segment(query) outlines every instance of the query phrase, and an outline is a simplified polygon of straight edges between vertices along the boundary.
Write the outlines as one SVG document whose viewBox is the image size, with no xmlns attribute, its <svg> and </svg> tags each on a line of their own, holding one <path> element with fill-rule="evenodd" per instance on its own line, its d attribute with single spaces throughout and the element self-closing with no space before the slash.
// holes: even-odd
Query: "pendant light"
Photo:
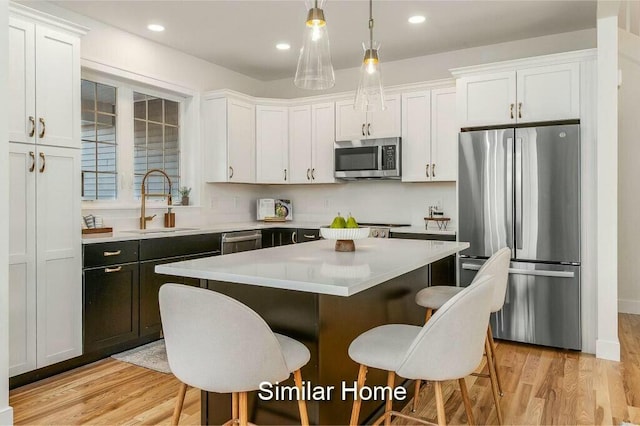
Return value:
<svg viewBox="0 0 640 426">
<path fill-rule="evenodd" d="M 321 90 L 333 87 L 335 83 L 335 77 L 331 59 L 328 33 L 324 13 L 322 6 L 325 0 L 315 0 L 311 1 L 307 0 L 308 12 L 303 38 L 303 45 L 300 51 L 296 73 L 294 80 L 296 86 L 304 89 Z"/>
<path fill-rule="evenodd" d="M 372 0 L 369 0 L 369 39 L 368 44 L 363 42 L 364 55 L 363 62 L 360 71 L 360 76 L 353 109 L 365 111 L 379 111 L 385 109 L 384 92 L 382 83 L 379 56 L 380 43 L 373 40 L 373 31 L 374 23 L 372 11 Z"/>
</svg>

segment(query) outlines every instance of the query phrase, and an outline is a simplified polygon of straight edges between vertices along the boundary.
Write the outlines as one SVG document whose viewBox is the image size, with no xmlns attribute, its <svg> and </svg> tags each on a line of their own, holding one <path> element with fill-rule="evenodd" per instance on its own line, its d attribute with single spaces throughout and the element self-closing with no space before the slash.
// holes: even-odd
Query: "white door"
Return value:
<svg viewBox="0 0 640 426">
<path fill-rule="evenodd" d="M 457 153 L 459 128 L 457 127 L 456 112 L 456 88 L 432 89 L 431 97 L 431 180 L 436 181 L 453 181 L 457 180 Z"/>
<path fill-rule="evenodd" d="M 256 177 L 257 183 L 288 183 L 289 179 L 288 136 L 288 107 L 256 106 Z"/>
<path fill-rule="evenodd" d="M 35 47 L 34 40 L 35 28 L 34 24 L 19 20 L 12 17 L 9 21 L 9 53 L 8 96 L 7 105 L 9 105 L 8 112 L 9 140 L 15 142 L 33 142 L 35 133 Z"/>
<path fill-rule="evenodd" d="M 255 183 L 255 108 L 252 104 L 232 99 L 228 99 L 227 109 L 228 143 L 228 173 L 229 182 L 250 183 Z"/>
<path fill-rule="evenodd" d="M 363 139 L 366 138 L 366 113 L 362 111 L 354 109 L 354 100 L 347 100 L 345 101 L 340 101 L 335 103 L 335 141 L 342 141 Z"/>
<path fill-rule="evenodd" d="M 416 92 L 406 93 L 402 95 L 402 140 L 401 144 L 402 154 L 402 181 L 409 182 L 422 182 L 430 180 L 430 171 L 431 107 L 431 91 L 420 91 Z"/>
<path fill-rule="evenodd" d="M 311 105 L 305 105 L 303 106 L 289 108 L 289 175 L 290 183 L 311 183 L 312 144 L 311 137 Z"/>
<path fill-rule="evenodd" d="M 367 121 L 365 131 L 367 138 L 376 138 L 401 137 L 401 95 L 398 94 L 385 97 L 385 110 L 367 113 Z"/>
<path fill-rule="evenodd" d="M 82 351 L 82 281 L 81 277 L 82 263 L 81 255 L 80 202 L 80 150 L 76 149 L 40 146 L 36 155 L 36 185 L 37 275 L 37 366 L 42 367 L 80 355 Z"/>
<path fill-rule="evenodd" d="M 457 80 L 457 98 L 460 127 L 485 126 L 489 125 L 508 124 L 516 122 L 516 73 L 513 71 L 477 76 L 464 77 Z"/>
<path fill-rule="evenodd" d="M 334 183 L 334 144 L 335 112 L 334 103 L 324 103 L 320 104 L 312 105 L 312 164 L 311 177 L 313 183 Z"/>
<path fill-rule="evenodd" d="M 36 26 L 36 86 L 35 93 L 36 99 L 36 143 L 63 147 L 80 148 L 80 80 L 79 39 L 53 30 L 45 27 Z"/>
<path fill-rule="evenodd" d="M 580 72 L 578 62 L 569 64 L 553 65 L 520 70 L 517 73 L 517 96 L 518 100 L 517 111 L 518 122 L 532 122 L 571 119 L 580 118 L 580 98 L 579 94 L 580 86 Z"/>
<path fill-rule="evenodd" d="M 36 368 L 36 246 L 35 233 L 36 229 L 35 206 L 35 146 L 10 142 L 9 147 L 9 231 L 9 375 L 14 376 Z"/>
</svg>

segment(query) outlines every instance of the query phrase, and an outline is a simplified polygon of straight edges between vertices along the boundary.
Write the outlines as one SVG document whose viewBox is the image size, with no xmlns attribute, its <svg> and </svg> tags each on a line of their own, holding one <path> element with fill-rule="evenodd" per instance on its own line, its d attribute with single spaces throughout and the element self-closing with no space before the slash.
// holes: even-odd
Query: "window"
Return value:
<svg viewBox="0 0 640 426">
<path fill-rule="evenodd" d="M 82 200 L 95 200 L 116 199 L 117 189 L 116 150 L 117 145 L 116 136 L 116 88 L 87 80 L 82 80 L 81 86 L 82 124 L 81 134 L 82 142 L 81 162 L 82 178 Z"/>
<path fill-rule="evenodd" d="M 174 200 L 179 200 L 178 193 L 180 181 L 179 107 L 179 103 L 169 100 L 136 92 L 133 93 L 134 108 L 134 190 L 136 198 L 140 196 L 140 187 L 144 174 L 151 169 L 162 169 L 170 177 L 172 185 L 172 196 Z M 168 193 L 168 182 L 161 174 L 149 175 L 146 184 L 147 192 L 154 193 Z"/>
</svg>

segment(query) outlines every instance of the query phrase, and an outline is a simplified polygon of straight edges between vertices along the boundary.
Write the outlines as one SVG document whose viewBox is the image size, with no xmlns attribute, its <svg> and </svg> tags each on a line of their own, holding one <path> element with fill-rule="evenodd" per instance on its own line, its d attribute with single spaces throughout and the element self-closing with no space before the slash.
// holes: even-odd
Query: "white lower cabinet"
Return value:
<svg viewBox="0 0 640 426">
<path fill-rule="evenodd" d="M 289 149 L 290 183 L 334 183 L 334 131 L 335 109 L 333 102 L 319 104 L 307 105 L 289 108 Z"/>
<path fill-rule="evenodd" d="M 12 376 L 81 355 L 82 351 L 82 303 L 80 211 L 80 151 L 76 149 L 9 143 L 10 168 L 9 265 L 10 274 L 9 281 L 10 306 L 9 319 L 10 350 L 9 369 Z"/>
<path fill-rule="evenodd" d="M 404 93 L 402 97 L 402 127 L 403 133 L 402 142 L 403 172 L 402 181 L 407 182 L 453 181 L 457 180 L 457 140 L 458 128 L 456 124 L 456 88 L 444 88 L 423 91 Z"/>
</svg>

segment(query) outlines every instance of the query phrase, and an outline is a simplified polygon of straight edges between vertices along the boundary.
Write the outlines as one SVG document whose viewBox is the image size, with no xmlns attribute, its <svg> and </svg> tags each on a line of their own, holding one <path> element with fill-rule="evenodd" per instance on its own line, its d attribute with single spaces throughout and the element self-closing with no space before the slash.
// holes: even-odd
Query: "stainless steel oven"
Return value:
<svg viewBox="0 0 640 426">
<path fill-rule="evenodd" d="M 385 138 L 383 139 L 378 139 L 343 141 L 335 142 L 335 178 L 347 180 L 379 178 L 390 179 L 401 179 L 401 138 Z"/>
</svg>

